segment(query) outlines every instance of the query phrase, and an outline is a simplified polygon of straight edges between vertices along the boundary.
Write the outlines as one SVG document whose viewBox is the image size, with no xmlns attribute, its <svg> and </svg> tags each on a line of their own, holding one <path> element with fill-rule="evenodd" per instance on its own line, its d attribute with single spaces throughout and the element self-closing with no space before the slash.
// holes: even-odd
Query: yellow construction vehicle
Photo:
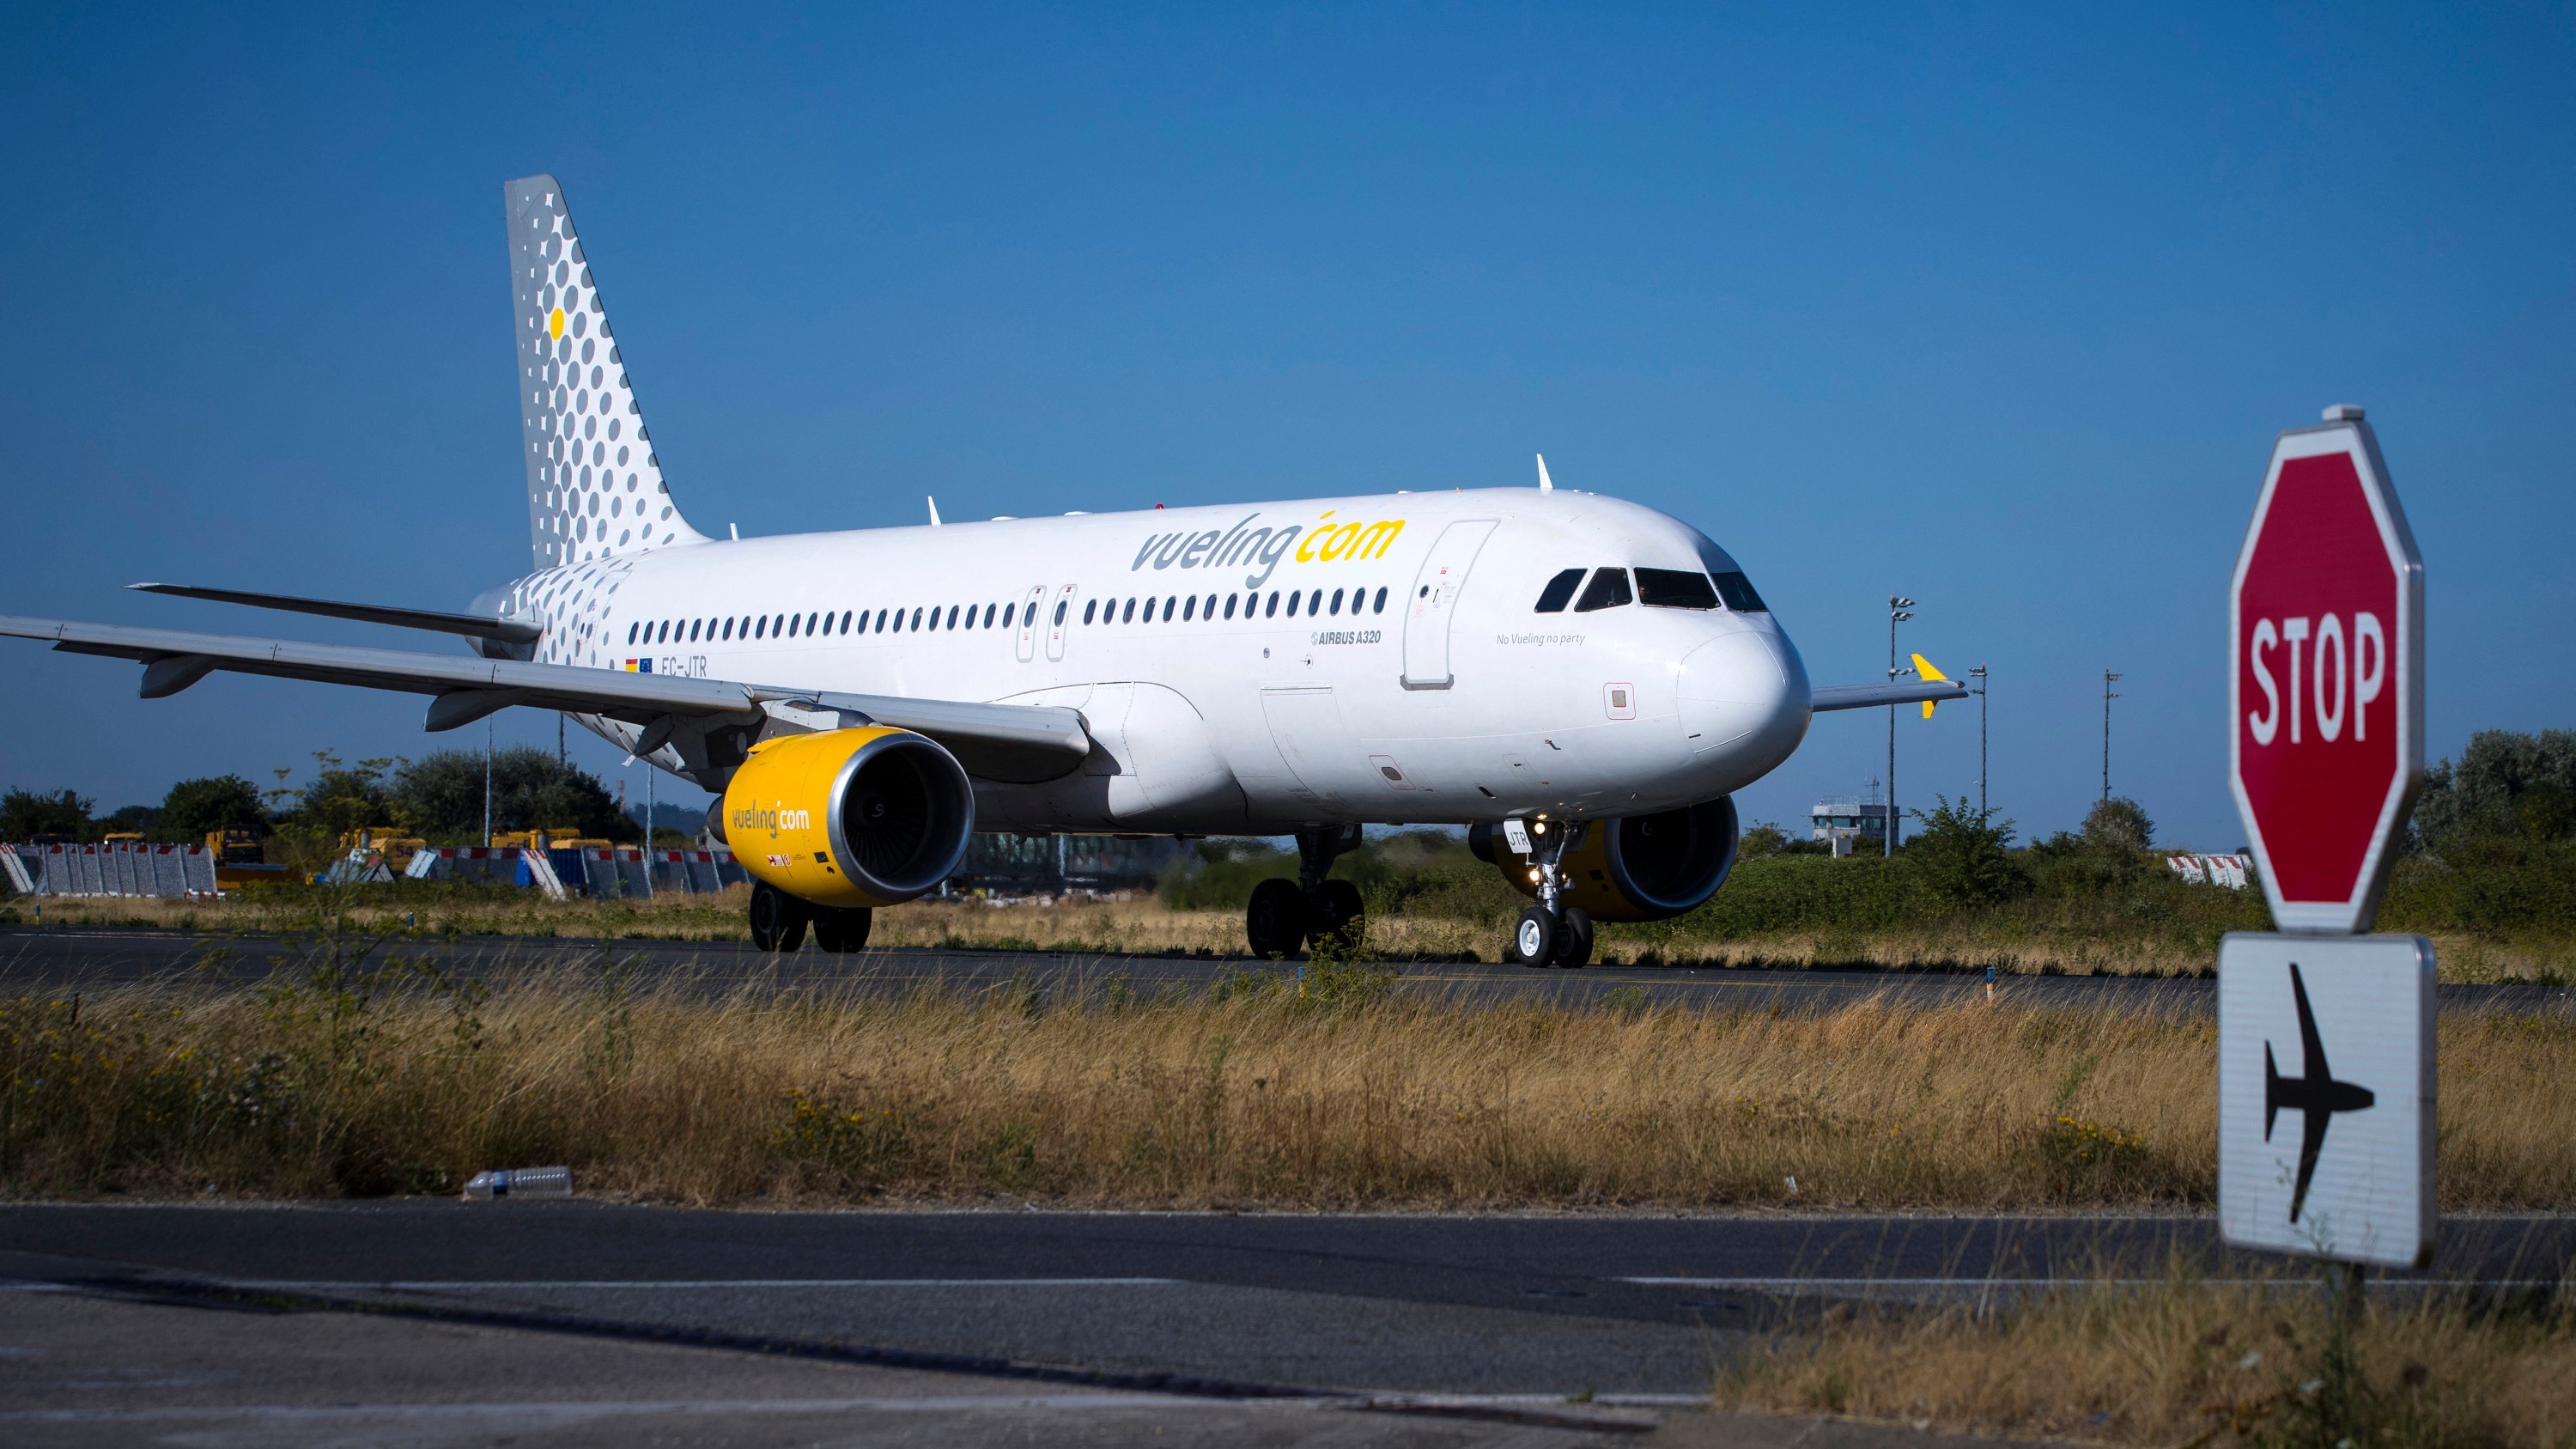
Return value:
<svg viewBox="0 0 2576 1449">
<path fill-rule="evenodd" d="M 286 865 L 266 863 L 264 844 L 254 832 L 240 829 L 226 829 L 208 833 L 205 846 L 215 860 L 216 880 L 218 890 L 227 890 L 258 882 L 281 882 L 290 878 Z"/>
<path fill-rule="evenodd" d="M 427 845 L 424 839 L 406 834 L 391 826 L 372 826 L 344 832 L 340 838 L 340 849 L 344 857 L 363 857 L 370 854 L 379 856 L 388 869 L 397 875 L 405 874 L 414 856 Z"/>
</svg>

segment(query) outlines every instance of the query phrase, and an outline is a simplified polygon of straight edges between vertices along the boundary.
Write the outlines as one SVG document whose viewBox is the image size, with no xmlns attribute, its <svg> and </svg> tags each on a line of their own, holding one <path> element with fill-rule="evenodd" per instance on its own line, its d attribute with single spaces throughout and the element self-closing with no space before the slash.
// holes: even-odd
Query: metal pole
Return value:
<svg viewBox="0 0 2576 1449">
<path fill-rule="evenodd" d="M 487 743 L 483 809 L 483 829 L 486 849 L 492 845 L 493 733 L 493 722 L 487 716 Z"/>
<path fill-rule="evenodd" d="M 2122 678 L 2122 674 L 2105 669 L 2104 676 L 2103 744 L 2102 751 L 2102 800 L 2107 801 L 2110 797 L 2110 776 L 2111 701 L 2120 696 L 2112 691 L 2111 684 Z"/>
<path fill-rule="evenodd" d="M 1898 843 L 1899 831 L 1896 780 L 1896 728 L 1897 706 L 1891 702 L 1888 708 L 1887 769 L 1888 790 L 1883 830 L 1884 856 L 1892 858 Z M 1896 625 L 1913 617 L 1907 610 L 1915 603 L 1912 599 L 1891 594 L 1888 598 L 1889 610 L 1889 654 L 1888 677 L 1891 684 L 1912 670 L 1900 670 L 1896 663 Z"/>
<path fill-rule="evenodd" d="M 1979 801 L 1981 826 L 1990 813 L 1987 798 L 1987 697 L 1990 686 L 1988 665 L 1982 663 L 1970 673 L 1978 680 L 1977 694 L 1980 700 L 1980 782 Z"/>
</svg>

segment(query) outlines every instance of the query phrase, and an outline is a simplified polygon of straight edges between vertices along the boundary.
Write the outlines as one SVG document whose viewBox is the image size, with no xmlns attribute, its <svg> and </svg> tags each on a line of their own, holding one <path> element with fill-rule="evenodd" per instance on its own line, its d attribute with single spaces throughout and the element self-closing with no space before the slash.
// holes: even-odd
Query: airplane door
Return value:
<svg viewBox="0 0 2576 1449">
<path fill-rule="evenodd" d="M 1047 656 L 1051 662 L 1060 662 L 1064 657 L 1071 616 L 1070 606 L 1077 592 L 1078 585 L 1068 584 L 1057 587 L 1052 609 L 1046 622 L 1047 634 Z"/>
<path fill-rule="evenodd" d="M 1451 622 L 1469 570 L 1482 545 L 1497 523 L 1490 518 L 1453 521 L 1439 536 L 1418 575 L 1405 617 L 1403 687 L 1410 689 L 1446 689 L 1455 681 L 1450 666 L 1449 638 Z"/>
<path fill-rule="evenodd" d="M 1044 604 L 1047 592 L 1046 586 L 1040 585 L 1031 587 L 1022 610 L 1016 643 L 1017 658 L 1022 662 L 1030 662 L 1034 659 L 1039 625 L 1039 613 Z"/>
</svg>

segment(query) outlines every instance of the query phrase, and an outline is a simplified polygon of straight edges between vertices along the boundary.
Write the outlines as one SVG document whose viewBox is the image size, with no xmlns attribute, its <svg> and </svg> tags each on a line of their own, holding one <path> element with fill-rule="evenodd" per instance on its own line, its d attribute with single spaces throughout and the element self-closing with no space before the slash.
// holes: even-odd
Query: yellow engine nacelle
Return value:
<svg viewBox="0 0 2576 1449">
<path fill-rule="evenodd" d="M 1561 905 L 1581 908 L 1598 921 L 1652 921 L 1679 915 L 1709 899 L 1722 883 L 1735 860 L 1739 823 L 1730 796 L 1717 800 L 1650 815 L 1577 822 L 1527 821 L 1533 851 L 1542 847 L 1548 832 L 1576 829 L 1581 835 L 1560 857 Z M 1479 858 L 1494 864 L 1520 893 L 1536 899 L 1539 873 L 1535 859 L 1510 850 L 1504 829 L 1489 822 L 1470 826 L 1469 847 Z"/>
<path fill-rule="evenodd" d="M 961 765 L 937 742 L 911 731 L 869 726 L 773 738 L 754 745 L 728 784 L 721 803 L 722 837 L 749 875 L 810 903 L 831 907 L 877 907 L 909 900 L 937 887 L 963 863 L 974 824 L 973 790 Z"/>
</svg>

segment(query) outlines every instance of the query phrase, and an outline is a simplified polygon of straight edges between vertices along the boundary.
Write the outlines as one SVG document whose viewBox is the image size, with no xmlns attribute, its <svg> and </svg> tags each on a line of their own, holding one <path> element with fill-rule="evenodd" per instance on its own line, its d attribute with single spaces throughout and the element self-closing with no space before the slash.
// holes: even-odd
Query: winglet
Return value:
<svg viewBox="0 0 2576 1449">
<path fill-rule="evenodd" d="M 1919 653 L 1914 653 L 1911 657 L 1920 678 L 1930 682 L 1944 682 L 1948 678 Z M 1927 721 L 1934 716 L 1935 701 L 1927 700 L 1922 702 L 1922 715 Z"/>
</svg>

